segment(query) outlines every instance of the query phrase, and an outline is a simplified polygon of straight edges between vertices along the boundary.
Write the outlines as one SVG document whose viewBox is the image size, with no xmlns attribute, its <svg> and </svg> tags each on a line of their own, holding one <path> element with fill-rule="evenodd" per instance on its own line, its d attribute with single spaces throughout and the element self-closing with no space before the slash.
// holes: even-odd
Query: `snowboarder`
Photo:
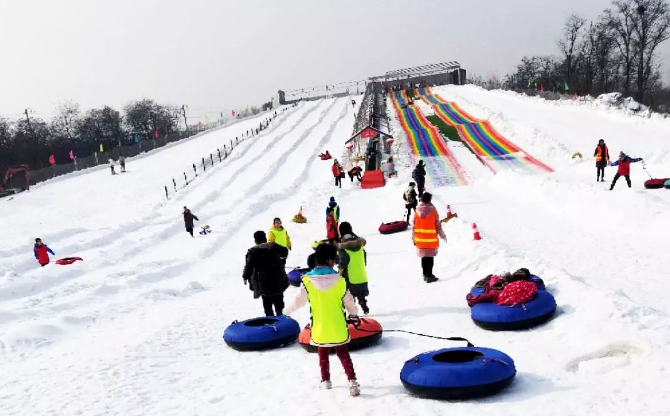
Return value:
<svg viewBox="0 0 670 416">
<path fill-rule="evenodd" d="M 48 253 L 55 256 L 55 254 L 47 245 L 43 244 L 41 238 L 36 238 L 34 248 L 34 255 L 41 267 L 43 267 L 50 263 L 50 259 Z"/>
<path fill-rule="evenodd" d="M 122 174 L 126 172 L 125 157 L 122 155 L 120 155 L 119 158 L 119 162 Z"/>
<path fill-rule="evenodd" d="M 328 215 L 328 208 L 334 209 L 333 210 L 333 215 L 336 222 L 339 222 L 340 216 L 340 208 L 335 199 L 333 196 L 331 196 L 329 202 L 326 212 L 327 217 Z"/>
<path fill-rule="evenodd" d="M 328 207 L 327 212 L 326 226 L 327 228 L 327 240 L 332 244 L 340 241 L 340 237 L 338 229 L 338 223 L 336 219 L 335 221 L 334 209 Z"/>
<path fill-rule="evenodd" d="M 275 243 L 268 243 L 265 233 L 261 231 L 257 231 L 253 234 L 255 245 L 248 250 L 246 256 L 246 261 L 243 273 L 244 284 L 249 283 L 249 287 L 254 295 L 254 299 L 262 297 L 264 312 L 266 316 L 279 316 L 283 314 L 284 303 L 283 294 L 289 285 L 282 259 L 287 257 L 288 249 Z"/>
<path fill-rule="evenodd" d="M 425 180 L 426 172 L 423 160 L 420 160 L 412 173 L 412 177 L 416 182 L 418 189 L 418 194 L 419 198 L 422 196 L 425 190 Z"/>
<path fill-rule="evenodd" d="M 351 294 L 358 302 L 365 315 L 369 314 L 369 310 L 366 298 L 369 294 L 367 271 L 366 273 L 367 255 L 364 248 L 366 244 L 366 240 L 355 235 L 349 222 L 342 222 L 339 226 L 339 232 L 342 237 L 342 242 L 337 245 L 339 249 L 337 262 L 340 275 L 344 277 L 347 283 L 347 287 Z"/>
<path fill-rule="evenodd" d="M 111 174 L 114 175 L 116 175 L 114 164 L 113 158 L 112 160 L 110 157 L 109 161 L 109 165 L 111 170 Z"/>
<path fill-rule="evenodd" d="M 357 308 L 353 297 L 346 287 L 346 281 L 333 268 L 336 262 L 337 248 L 328 244 L 320 244 L 316 250 L 316 259 L 317 267 L 303 276 L 300 291 L 297 297 L 286 309 L 286 314 L 290 314 L 309 302 L 311 317 L 311 344 L 317 346 L 321 376 L 320 389 L 332 389 L 332 383 L 330 379 L 329 356 L 330 350 L 334 349 L 341 362 L 349 382 L 350 396 L 358 396 L 360 392 L 360 386 L 356 379 L 354 367 L 346 345 L 350 340 L 349 331 L 344 309 L 349 313 L 349 319 L 357 320 Z"/>
<path fill-rule="evenodd" d="M 408 188 L 403 195 L 403 198 L 405 202 L 405 207 L 407 211 L 407 222 L 410 223 L 410 217 L 412 210 L 416 210 L 418 204 L 417 195 L 415 188 L 415 182 L 410 182 Z"/>
<path fill-rule="evenodd" d="M 186 231 L 193 237 L 194 237 L 193 233 L 194 225 L 194 220 L 199 221 L 198 217 L 193 214 L 186 206 L 184 206 L 183 215 Z"/>
<path fill-rule="evenodd" d="M 604 182 L 604 171 L 606 166 L 610 163 L 610 159 L 608 149 L 603 139 L 600 139 L 594 153 L 594 157 L 596 158 L 597 176 L 597 181 Z"/>
<path fill-rule="evenodd" d="M 273 225 L 270 229 L 268 233 L 268 239 L 269 243 L 274 243 L 278 245 L 287 249 L 287 253 L 292 249 L 290 237 L 288 234 L 286 229 L 282 226 L 282 222 L 280 218 L 274 218 Z M 283 268 L 285 265 L 287 256 L 283 256 L 281 257 Z"/>
<path fill-rule="evenodd" d="M 413 242 L 417 249 L 417 254 L 421 259 L 424 282 L 431 283 L 439 279 L 433 275 L 434 258 L 437 254 L 439 245 L 438 235 L 442 240 L 446 242 L 446 237 L 441 225 L 435 206 L 432 203 L 432 195 L 426 191 L 421 197 L 421 202 L 415 211 L 414 220 L 414 225 L 412 231 L 412 236 Z"/>
<path fill-rule="evenodd" d="M 644 160 L 641 158 L 632 158 L 627 155 L 623 152 L 620 152 L 618 161 L 611 163 L 611 166 L 618 166 L 618 170 L 614 177 L 613 181 L 609 190 L 613 190 L 616 183 L 621 176 L 624 176 L 629 188 L 631 188 L 630 171 L 630 164 L 638 162 Z"/>
<path fill-rule="evenodd" d="M 344 171 L 341 165 L 338 161 L 339 160 L 335 159 L 331 169 L 332 173 L 335 178 L 335 186 L 339 186 L 341 189 L 341 180 L 344 176 Z"/>
</svg>

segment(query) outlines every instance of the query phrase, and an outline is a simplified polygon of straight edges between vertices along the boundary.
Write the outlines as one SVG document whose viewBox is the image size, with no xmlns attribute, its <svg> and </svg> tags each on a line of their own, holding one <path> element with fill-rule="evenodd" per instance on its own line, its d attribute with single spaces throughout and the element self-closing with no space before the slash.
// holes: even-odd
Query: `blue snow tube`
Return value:
<svg viewBox="0 0 670 416">
<path fill-rule="evenodd" d="M 512 383 L 516 373 L 514 362 L 509 356 L 497 350 L 487 348 L 471 347 L 449 348 L 423 353 L 407 361 L 402 368 L 400 375 L 401 382 L 410 393 L 420 397 L 451 400 L 457 400 L 491 395 L 500 391 Z"/>
<path fill-rule="evenodd" d="M 670 179 L 669 179 L 665 181 L 664 184 L 664 188 L 669 189 L 670 189 Z"/>
<path fill-rule="evenodd" d="M 476 324 L 485 329 L 497 331 L 526 329 L 540 325 L 551 319 L 555 312 L 556 308 L 556 301 L 552 294 L 545 290 L 544 285 L 538 284 L 538 290 L 536 295 L 532 300 L 521 305 L 512 306 L 500 305 L 493 303 L 481 303 L 477 304 L 471 308 L 471 317 Z M 475 294 L 479 294 L 483 292 L 484 288 L 473 287 L 470 293 Z M 530 280 L 534 280 L 532 275 Z"/>
<path fill-rule="evenodd" d="M 235 321 L 225 329 L 223 337 L 226 343 L 235 350 L 242 351 L 248 351 L 278 348 L 292 343 L 296 341 L 300 332 L 300 327 L 297 321 L 289 317 L 283 316 L 276 317 L 264 317 L 251 319 L 240 322 Z"/>
<path fill-rule="evenodd" d="M 292 270 L 287 274 L 289 283 L 293 286 L 298 287 L 302 284 L 302 276 L 310 270 L 307 268 L 296 268 Z"/>
</svg>

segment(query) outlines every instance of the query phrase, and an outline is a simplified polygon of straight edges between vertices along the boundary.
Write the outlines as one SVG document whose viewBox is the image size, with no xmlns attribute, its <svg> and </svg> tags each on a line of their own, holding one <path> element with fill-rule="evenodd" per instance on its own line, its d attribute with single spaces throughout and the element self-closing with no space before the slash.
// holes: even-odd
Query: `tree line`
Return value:
<svg viewBox="0 0 670 416">
<path fill-rule="evenodd" d="M 70 162 L 70 151 L 74 157 L 80 158 L 89 156 L 102 148 L 106 151 L 118 146 L 131 145 L 138 142 L 168 135 L 177 132 L 180 121 L 185 120 L 185 108 L 161 104 L 149 99 L 131 102 L 123 108 L 123 113 L 109 106 L 93 109 L 83 112 L 77 103 L 67 102 L 60 104 L 53 119 L 47 120 L 32 116 L 27 109 L 25 117 L 17 120 L 11 120 L 0 116 L 0 182 L 7 167 L 26 163 L 33 169 L 48 167 L 51 154 L 58 164 Z M 253 106 L 237 112 L 233 115 L 242 118 L 272 108 L 273 104 L 270 100 L 259 107 Z"/>
<path fill-rule="evenodd" d="M 514 72 L 505 77 L 502 87 L 521 91 L 531 89 L 561 93 L 598 96 L 603 93 L 620 92 L 627 97 L 632 96 L 639 102 L 664 110 L 670 105 L 670 89 L 662 84 L 661 65 L 658 54 L 658 47 L 670 37 L 670 8 L 667 0 L 614 0 L 611 7 L 605 10 L 596 19 L 589 21 L 575 14 L 569 16 L 564 26 L 562 38 L 558 42 L 560 56 L 538 56 L 524 57 Z"/>
</svg>

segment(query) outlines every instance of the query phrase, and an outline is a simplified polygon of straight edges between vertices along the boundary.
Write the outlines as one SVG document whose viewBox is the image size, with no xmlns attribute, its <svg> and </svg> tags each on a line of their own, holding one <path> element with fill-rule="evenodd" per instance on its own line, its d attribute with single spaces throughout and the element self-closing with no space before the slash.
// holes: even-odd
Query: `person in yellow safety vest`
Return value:
<svg viewBox="0 0 670 416">
<path fill-rule="evenodd" d="M 367 255 L 365 250 L 366 240 L 357 236 L 353 232 L 351 225 L 347 222 L 343 222 L 339 226 L 340 235 L 342 236 L 342 242 L 338 244 L 338 266 L 340 274 L 345 278 L 349 290 L 352 295 L 358 302 L 365 315 L 369 314 L 369 310 L 366 298 L 369 294 L 368 283 L 368 278 L 366 269 L 367 259 Z"/>
<path fill-rule="evenodd" d="M 281 218 L 274 218 L 273 225 L 270 229 L 268 233 L 268 243 L 274 243 L 290 250 L 292 249 L 290 237 L 287 232 L 285 228 L 283 228 Z M 286 257 L 282 257 L 282 266 L 285 267 L 286 261 Z"/>
<path fill-rule="evenodd" d="M 357 308 L 353 297 L 347 288 L 345 279 L 338 274 L 333 268 L 336 262 L 337 254 L 337 248 L 329 244 L 320 244 L 316 249 L 315 254 L 317 267 L 303 276 L 300 292 L 293 302 L 285 309 L 285 313 L 289 315 L 309 302 L 311 315 L 311 344 L 317 346 L 321 376 L 321 389 L 331 389 L 329 362 L 329 354 L 332 348 L 340 360 L 349 381 L 349 388 L 351 396 L 358 396 L 360 392 L 360 386 L 357 381 L 352 361 L 347 348 L 350 338 L 345 309 L 349 314 L 349 319 L 357 319 Z"/>
<path fill-rule="evenodd" d="M 340 208 L 336 201 L 335 202 L 335 198 L 331 196 L 329 202 L 328 206 L 326 210 L 326 214 L 328 217 L 329 213 L 328 209 L 331 209 L 333 212 L 333 214 L 335 222 L 339 222 L 340 216 Z"/>
<path fill-rule="evenodd" d="M 417 254 L 421 259 L 424 280 L 427 284 L 439 280 L 433 275 L 434 258 L 437 254 L 439 245 L 438 235 L 446 244 L 446 236 L 442 228 L 435 206 L 431 203 L 432 197 L 431 193 L 425 192 L 420 199 L 421 202 L 415 211 L 412 233 L 412 240 L 417 249 Z"/>
<path fill-rule="evenodd" d="M 604 173 L 605 167 L 609 165 L 610 161 L 609 152 L 604 140 L 600 139 L 594 153 L 594 156 L 596 160 L 597 174 L 597 181 L 604 182 Z"/>
</svg>

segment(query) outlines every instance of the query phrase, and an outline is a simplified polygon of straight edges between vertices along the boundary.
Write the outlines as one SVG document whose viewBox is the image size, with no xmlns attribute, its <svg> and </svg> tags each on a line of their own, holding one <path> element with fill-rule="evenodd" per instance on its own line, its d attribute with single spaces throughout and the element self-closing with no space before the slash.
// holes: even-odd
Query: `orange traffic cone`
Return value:
<svg viewBox="0 0 670 416">
<path fill-rule="evenodd" d="M 475 222 L 474 224 L 473 222 L 472 227 L 474 235 L 474 240 L 477 241 L 481 240 L 482 239 L 479 231 Z"/>
<path fill-rule="evenodd" d="M 453 216 L 450 206 L 451 205 L 447 205 L 447 219 L 451 219 Z"/>
</svg>

